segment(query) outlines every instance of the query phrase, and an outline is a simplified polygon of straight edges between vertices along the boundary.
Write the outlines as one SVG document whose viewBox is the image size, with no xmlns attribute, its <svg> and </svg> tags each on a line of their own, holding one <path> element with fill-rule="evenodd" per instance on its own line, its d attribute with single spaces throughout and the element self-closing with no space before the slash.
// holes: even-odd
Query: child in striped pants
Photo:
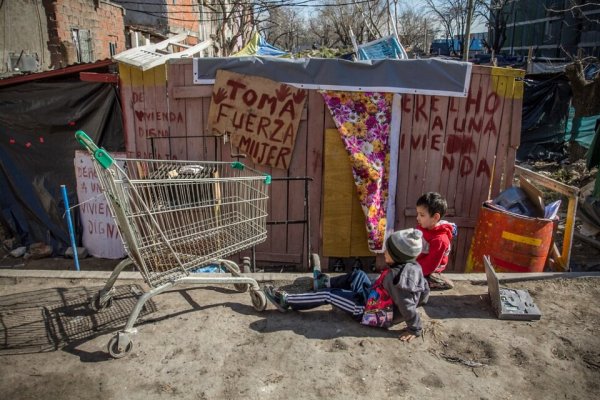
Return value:
<svg viewBox="0 0 600 400">
<path fill-rule="evenodd" d="M 354 268 L 352 272 L 342 275 L 330 278 L 324 274 L 319 277 L 321 282 L 318 292 L 294 293 L 288 293 L 275 289 L 271 286 L 266 286 L 264 290 L 267 297 L 280 311 L 284 312 L 289 308 L 296 311 L 311 309 L 327 304 L 333 305 L 347 312 L 356 317 L 361 317 L 364 311 L 364 305 L 369 294 L 372 282 L 364 271 L 358 268 Z"/>
<path fill-rule="evenodd" d="M 365 313 L 365 307 L 367 300 L 372 301 L 373 291 L 377 291 L 379 299 L 387 298 L 389 303 L 394 305 L 393 319 L 406 322 L 407 328 L 401 333 L 400 340 L 409 341 L 416 337 L 421 335 L 422 328 L 419 314 L 415 308 L 426 303 L 429 296 L 429 285 L 423 275 L 421 267 L 415 260 L 422 250 L 422 233 L 418 230 L 411 228 L 395 232 L 387 238 L 384 254 L 387 266 L 375 282 L 371 282 L 366 273 L 358 268 L 347 274 L 331 278 L 323 274 L 315 277 L 317 281 L 315 292 L 299 293 L 289 293 L 266 285 L 263 290 L 266 296 L 280 311 L 285 312 L 289 309 L 296 310 L 304 310 L 318 307 L 327 304 L 335 306 L 349 313 L 357 319 L 361 320 L 364 314 L 368 317 L 372 316 Z M 362 323 L 366 324 L 363 318 Z"/>
</svg>

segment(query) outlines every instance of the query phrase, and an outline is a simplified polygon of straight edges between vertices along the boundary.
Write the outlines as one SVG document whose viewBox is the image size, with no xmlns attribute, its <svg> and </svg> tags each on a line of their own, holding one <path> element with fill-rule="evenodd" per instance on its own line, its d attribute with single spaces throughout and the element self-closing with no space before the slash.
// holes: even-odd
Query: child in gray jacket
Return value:
<svg viewBox="0 0 600 400">
<path fill-rule="evenodd" d="M 429 296 L 429 287 L 420 267 L 415 260 L 422 250 L 422 232 L 412 228 L 395 232 L 386 239 L 385 260 L 386 266 L 377 280 L 371 282 L 364 271 L 356 269 L 350 273 L 329 279 L 324 273 L 317 278 L 321 286 L 318 291 L 305 293 L 289 293 L 271 286 L 265 286 L 264 290 L 267 297 L 280 311 L 284 312 L 290 308 L 298 311 L 312 308 L 327 304 L 331 304 L 365 321 L 364 314 L 368 314 L 372 302 L 393 305 L 393 322 L 406 322 L 407 328 L 400 334 L 400 340 L 407 342 L 420 335 L 422 331 L 421 321 L 416 307 L 426 303 Z"/>
<path fill-rule="evenodd" d="M 419 314 L 416 309 L 419 306 L 427 303 L 430 291 L 428 283 L 423 275 L 421 266 L 416 261 L 416 257 L 420 254 L 422 245 L 422 233 L 415 229 L 408 229 L 395 232 L 386 239 L 385 261 L 389 266 L 390 270 L 383 279 L 383 287 L 392 299 L 394 304 L 394 323 L 405 321 L 407 326 L 399 339 L 409 341 L 422 334 L 422 326 Z"/>
</svg>

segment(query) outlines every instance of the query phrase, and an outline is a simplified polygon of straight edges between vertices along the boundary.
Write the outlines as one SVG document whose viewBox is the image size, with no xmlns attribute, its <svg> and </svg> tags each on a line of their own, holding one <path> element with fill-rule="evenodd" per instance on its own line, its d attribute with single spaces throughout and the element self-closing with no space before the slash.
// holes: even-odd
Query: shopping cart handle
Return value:
<svg viewBox="0 0 600 400">
<path fill-rule="evenodd" d="M 238 161 L 236 161 L 231 163 L 231 167 L 235 169 L 243 170 L 245 167 L 246 166 L 242 163 Z M 267 174 L 263 174 L 265 175 L 265 180 L 264 180 L 266 185 L 270 185 L 272 181 L 272 179 L 271 175 Z"/>
<path fill-rule="evenodd" d="M 91 153 L 92 153 L 97 162 L 104 168 L 107 169 L 112 165 L 114 161 L 107 151 L 102 148 L 99 148 L 87 134 L 80 130 L 75 133 L 75 137 L 78 142 Z"/>
</svg>

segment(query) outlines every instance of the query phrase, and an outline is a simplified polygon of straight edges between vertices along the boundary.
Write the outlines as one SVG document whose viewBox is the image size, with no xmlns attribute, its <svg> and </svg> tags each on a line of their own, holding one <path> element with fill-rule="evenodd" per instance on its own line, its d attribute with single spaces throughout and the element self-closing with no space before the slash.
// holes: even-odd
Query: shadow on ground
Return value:
<svg viewBox="0 0 600 400">
<path fill-rule="evenodd" d="M 47 289 L 9 295 L 0 297 L 0 355 L 35 353 L 51 351 L 62 349 L 68 351 L 83 342 L 123 327 L 137 301 L 138 294 L 143 290 L 137 285 L 116 286 L 111 307 L 99 312 L 94 311 L 90 305 L 93 297 L 101 287 L 89 288 L 84 287 Z M 148 301 L 140 313 L 142 317 L 156 311 L 155 302 Z"/>
<path fill-rule="evenodd" d="M 123 329 L 143 290 L 138 284 L 114 286 L 115 291 L 111 306 L 99 312 L 94 311 L 90 302 L 102 287 L 51 288 L 4 296 L 0 296 L 0 356 L 36 353 L 63 350 L 78 356 L 82 362 L 97 362 L 112 359 L 108 353 L 99 351 L 90 353 L 80 349 L 80 345 L 96 337 Z M 201 305 L 190 295 L 193 290 L 206 290 L 224 293 L 237 293 L 237 291 L 217 286 L 196 287 L 166 290 L 163 294 L 170 293 L 179 294 L 191 307 L 172 313 L 158 313 L 156 303 L 151 299 L 146 302 L 135 323 L 136 327 L 174 318 L 183 314 L 204 310 L 215 307 L 229 307 L 240 313 L 253 315 L 257 313 L 252 306 L 245 307 L 235 303 L 217 303 Z"/>
<path fill-rule="evenodd" d="M 265 310 L 267 317 L 250 323 L 250 328 L 261 333 L 270 333 L 286 331 L 291 331 L 296 334 L 301 335 L 309 339 L 319 339 L 323 340 L 347 337 L 363 337 L 367 338 L 380 337 L 392 338 L 398 336 L 398 330 L 406 326 L 402 323 L 389 330 L 370 327 L 362 325 L 345 312 L 335 309 L 329 310 L 323 310 L 319 309 L 304 311 L 291 311 L 284 313 L 271 309 Z M 229 305 L 236 311 L 242 305 L 236 304 Z"/>
<path fill-rule="evenodd" d="M 430 297 L 428 302 L 423 308 L 426 314 L 432 319 L 449 319 L 466 318 L 489 319 L 497 319 L 492 310 L 488 294 L 475 294 L 451 295 L 446 293 L 442 295 L 433 293 Z"/>
<path fill-rule="evenodd" d="M 321 310 L 307 310 L 300 312 L 289 311 L 285 313 L 281 313 L 268 306 L 269 317 L 251 324 L 251 328 L 260 332 L 272 332 L 288 330 L 312 339 L 328 339 L 347 336 L 360 337 L 374 336 L 379 337 L 395 337 L 399 333 L 394 331 L 405 327 L 405 323 L 400 323 L 394 326 L 391 331 L 363 326 L 342 311 L 333 308 L 333 311 Z M 475 319 L 497 319 L 491 307 L 488 294 L 452 294 L 452 292 L 432 292 L 428 302 L 424 307 L 419 307 L 420 312 L 433 320 L 470 318 Z M 290 293 L 312 292 L 312 277 L 301 277 L 289 283 L 277 287 Z M 240 306 L 231 304 L 234 309 Z"/>
</svg>

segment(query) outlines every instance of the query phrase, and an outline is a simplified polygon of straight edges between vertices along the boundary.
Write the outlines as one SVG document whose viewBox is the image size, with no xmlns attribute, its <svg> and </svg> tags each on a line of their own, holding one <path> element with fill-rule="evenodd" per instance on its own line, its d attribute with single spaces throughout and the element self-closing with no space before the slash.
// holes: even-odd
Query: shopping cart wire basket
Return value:
<svg viewBox="0 0 600 400">
<path fill-rule="evenodd" d="M 271 177 L 250 168 L 239 162 L 213 162 L 116 158 L 98 146 L 82 131 L 76 131 L 75 138 L 92 154 L 96 173 L 116 223 L 128 257 L 117 265 L 104 287 L 92 300 L 92 308 L 99 311 L 111 306 L 114 283 L 123 269 L 133 263 L 151 289 L 141 295 L 128 320 L 124 330 L 117 333 L 109 342 L 108 349 L 112 357 L 119 358 L 129 354 L 133 345 L 130 335 L 136 333 L 135 322 L 146 301 L 176 284 L 232 284 L 240 292 L 249 291 L 254 308 L 260 312 L 266 308 L 266 299 L 255 279 L 242 275 L 236 263 L 225 258 L 265 241 L 267 234 L 266 226 L 268 193 Z M 215 263 L 221 264 L 230 273 L 216 277 L 190 273 L 194 269 Z"/>
</svg>

